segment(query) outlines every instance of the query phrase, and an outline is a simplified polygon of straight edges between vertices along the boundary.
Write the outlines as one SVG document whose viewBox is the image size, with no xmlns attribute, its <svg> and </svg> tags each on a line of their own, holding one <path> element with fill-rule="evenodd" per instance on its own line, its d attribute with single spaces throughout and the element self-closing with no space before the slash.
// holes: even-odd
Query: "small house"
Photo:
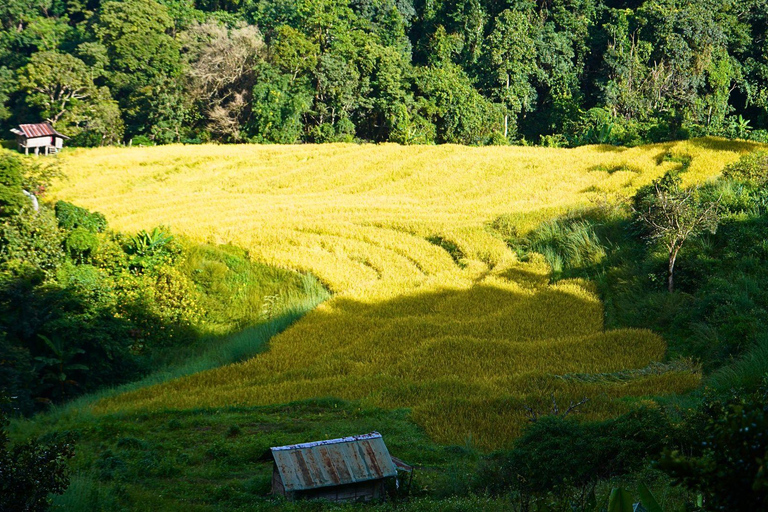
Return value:
<svg viewBox="0 0 768 512">
<path fill-rule="evenodd" d="M 367 501 L 386 498 L 386 480 L 397 477 L 398 470 L 413 471 L 410 467 L 390 455 L 381 435 L 377 432 L 364 435 L 271 448 L 271 455 L 274 462 L 272 482 L 272 494 L 285 495 L 289 500 L 302 499 L 326 499 L 332 501 Z"/>
<path fill-rule="evenodd" d="M 22 124 L 18 127 L 10 130 L 15 134 L 19 151 L 23 150 L 25 154 L 29 154 L 30 149 L 34 149 L 34 154 L 38 155 L 42 151 L 44 155 L 54 154 L 60 151 L 63 147 L 63 141 L 70 138 L 55 130 L 49 122 L 36 124 Z"/>
</svg>

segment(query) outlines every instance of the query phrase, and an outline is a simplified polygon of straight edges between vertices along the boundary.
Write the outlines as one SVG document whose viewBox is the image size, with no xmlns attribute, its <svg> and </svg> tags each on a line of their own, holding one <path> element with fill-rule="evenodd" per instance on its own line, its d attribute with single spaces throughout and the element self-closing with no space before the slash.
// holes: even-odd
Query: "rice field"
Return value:
<svg viewBox="0 0 768 512">
<path fill-rule="evenodd" d="M 501 215 L 521 233 L 569 209 L 626 196 L 676 166 L 668 157 L 689 156 L 693 159 L 684 178 L 689 184 L 709 179 L 753 145 L 710 138 L 628 149 L 598 146 L 569 149 L 494 147 L 368 145 L 232 146 L 167 146 L 151 148 L 104 148 L 67 151 L 60 158 L 68 179 L 56 185 L 51 195 L 104 213 L 113 228 L 128 232 L 163 225 L 200 241 L 232 243 L 247 248 L 254 260 L 315 274 L 335 293 L 329 300 L 271 341 L 270 350 L 252 359 L 106 399 L 93 406 L 96 412 L 179 409 L 236 405 L 262 405 L 331 396 L 386 408 L 412 408 L 414 418 L 437 442 L 471 443 L 486 450 L 509 445 L 527 421 L 526 405 L 542 411 L 550 408 L 552 394 L 561 406 L 589 397 L 578 413 L 585 418 L 602 418 L 620 413 L 651 396 L 685 392 L 699 384 L 698 372 L 680 365 L 664 365 L 665 341 L 647 330 L 604 330 L 602 304 L 589 283 L 575 280 L 550 283 L 550 270 L 542 258 L 523 263 L 488 226 Z"/>
</svg>

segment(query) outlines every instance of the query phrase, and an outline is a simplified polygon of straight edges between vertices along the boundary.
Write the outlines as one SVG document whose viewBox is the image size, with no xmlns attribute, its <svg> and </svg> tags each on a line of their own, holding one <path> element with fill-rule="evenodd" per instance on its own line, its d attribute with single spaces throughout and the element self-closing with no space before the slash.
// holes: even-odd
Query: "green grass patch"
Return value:
<svg viewBox="0 0 768 512">
<path fill-rule="evenodd" d="M 278 506 L 288 510 L 316 510 L 348 508 L 330 504 L 307 503 L 291 504 L 270 495 L 272 464 L 266 457 L 269 447 L 375 431 L 381 432 L 392 454 L 417 466 L 408 503 L 380 505 L 380 509 L 435 510 L 474 510 L 480 502 L 502 511 L 507 500 L 470 497 L 447 500 L 443 498 L 459 493 L 466 494 L 479 457 L 472 448 L 437 445 L 412 421 L 408 410 L 365 409 L 360 403 L 328 399 L 319 399 L 277 406 L 164 412 L 145 414 L 89 416 L 62 416 L 52 425 L 31 425 L 27 432 L 71 432 L 77 440 L 77 454 L 72 464 L 73 483 L 65 494 L 56 498 L 54 504 L 60 510 L 268 510 Z"/>
</svg>

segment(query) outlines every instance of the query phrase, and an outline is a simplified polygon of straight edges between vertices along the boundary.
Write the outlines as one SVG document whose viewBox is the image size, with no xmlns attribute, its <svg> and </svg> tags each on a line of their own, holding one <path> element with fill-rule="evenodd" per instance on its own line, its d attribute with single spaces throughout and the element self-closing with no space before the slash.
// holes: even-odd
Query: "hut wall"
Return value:
<svg viewBox="0 0 768 512">
<path fill-rule="evenodd" d="M 38 137 L 27 139 L 25 145 L 28 148 L 43 147 L 52 145 L 51 142 L 51 136 L 46 136 L 44 137 Z"/>
<path fill-rule="evenodd" d="M 384 497 L 384 490 L 383 479 L 343 485 L 327 487 L 296 492 L 296 498 L 301 499 L 322 499 L 341 502 L 370 501 Z"/>
</svg>

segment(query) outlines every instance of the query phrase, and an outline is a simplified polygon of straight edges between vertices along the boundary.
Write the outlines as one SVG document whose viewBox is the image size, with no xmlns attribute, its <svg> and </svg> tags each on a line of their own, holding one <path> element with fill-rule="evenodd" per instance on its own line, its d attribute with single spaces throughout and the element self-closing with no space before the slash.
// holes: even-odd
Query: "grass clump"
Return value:
<svg viewBox="0 0 768 512">
<path fill-rule="evenodd" d="M 601 263 L 606 254 L 603 244 L 596 233 L 594 223 L 576 218 L 555 219 L 544 223 L 526 237 L 523 246 L 524 250 L 542 254 L 552 269 L 553 277 L 557 278 L 566 271 L 574 269 L 595 266 Z"/>
</svg>

